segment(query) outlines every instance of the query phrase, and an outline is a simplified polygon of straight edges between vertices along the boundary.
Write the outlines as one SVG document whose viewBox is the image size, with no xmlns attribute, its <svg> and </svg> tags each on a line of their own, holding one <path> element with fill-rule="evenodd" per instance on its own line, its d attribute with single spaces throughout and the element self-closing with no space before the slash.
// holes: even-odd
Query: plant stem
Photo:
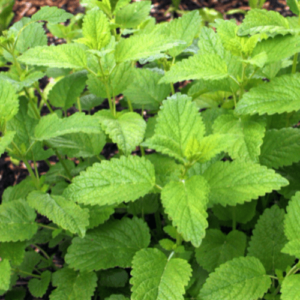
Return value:
<svg viewBox="0 0 300 300">
<path fill-rule="evenodd" d="M 298 265 L 300 263 L 298 263 L 295 265 L 294 265 L 286 275 L 286 277 L 291 275 L 298 271 L 299 265 Z"/>
<path fill-rule="evenodd" d="M 82 109 L 80 99 L 81 98 L 77 97 L 77 103 L 79 111 L 80 112 L 82 112 Z"/>
<path fill-rule="evenodd" d="M 47 260 L 50 260 L 50 257 L 49 256 L 42 248 L 35 244 L 32 244 L 32 246 L 33 246 L 39 250 L 45 257 Z"/>
<path fill-rule="evenodd" d="M 44 93 L 40 90 L 39 84 L 37 84 L 39 83 L 35 84 L 35 87 L 39 94 L 40 94 L 41 98 L 42 99 L 41 104 L 45 103 L 50 112 L 50 113 L 54 113 L 54 112 L 50 105 L 45 97 Z M 42 108 L 40 104 L 40 109 Z"/>
<path fill-rule="evenodd" d="M 29 163 L 25 158 L 23 161 L 26 167 L 34 182 L 38 190 L 40 188 L 39 183 L 39 181 L 33 171 Z"/>
<path fill-rule="evenodd" d="M 145 151 L 143 146 L 140 146 L 140 151 L 142 156 L 145 156 Z"/>
<path fill-rule="evenodd" d="M 59 153 L 55 148 L 54 150 L 56 155 L 59 159 L 59 160 L 61 163 L 63 167 L 66 172 L 68 177 L 69 177 L 69 180 L 72 180 L 72 176 L 68 168 L 63 159 Z"/>
<path fill-rule="evenodd" d="M 128 107 L 131 113 L 132 111 L 133 113 L 133 109 L 131 101 L 127 98 L 127 101 Z"/>
<path fill-rule="evenodd" d="M 46 225 L 39 223 L 35 223 L 39 226 L 50 230 L 56 230 L 57 228 Z"/>
<path fill-rule="evenodd" d="M 12 268 L 11 270 L 17 273 L 25 274 L 26 275 L 37 278 L 41 279 L 41 276 L 29 273 L 29 272 L 24 271 Z"/>
<path fill-rule="evenodd" d="M 36 105 L 33 101 L 31 97 L 27 88 L 25 86 L 24 88 L 25 94 L 27 95 L 29 102 L 30 103 L 37 118 L 39 119 L 41 118 L 40 113 Z"/>
</svg>

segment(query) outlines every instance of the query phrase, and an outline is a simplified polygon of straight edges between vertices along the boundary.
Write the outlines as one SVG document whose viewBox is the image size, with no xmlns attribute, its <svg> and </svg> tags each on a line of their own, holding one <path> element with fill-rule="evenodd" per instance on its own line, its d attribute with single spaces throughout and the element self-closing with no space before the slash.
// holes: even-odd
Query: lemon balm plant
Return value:
<svg viewBox="0 0 300 300">
<path fill-rule="evenodd" d="M 20 183 L 5 190 L 0 207 L 0 292 L 10 299 L 24 299 L 26 290 L 14 286 L 19 278 L 28 278 L 28 291 L 35 297 L 48 297 L 52 300 L 127 299 L 139 300 L 186 299 L 273 299 L 294 300 L 299 298 L 300 218 L 300 134 L 297 124 L 300 118 L 298 55 L 300 51 L 300 27 L 298 17 L 284 18 L 276 12 L 252 9 L 239 27 L 232 21 L 216 20 L 211 28 L 203 27 L 198 11 L 192 11 L 171 22 L 157 24 L 149 14 L 152 4 L 148 1 L 136 2 L 108 0 L 89 2 L 82 23 L 61 9 L 44 7 L 31 18 L 22 18 L 0 37 L 1 61 L 8 71 L 0 73 L 0 121 L 1 127 L 0 150 L 7 153 L 14 162 L 23 161 L 31 175 Z M 71 19 L 70 28 L 64 33 L 68 43 L 49 47 L 41 20 L 55 33 L 67 19 Z M 107 142 L 116 144 L 119 152 L 107 160 L 100 155 Z M 36 161 L 45 161 L 51 166 L 45 175 L 39 176 Z M 52 77 L 51 83 L 41 91 L 38 80 L 45 76 Z M 176 92 L 177 82 L 189 81 L 188 85 Z M 53 167 L 47 160 L 55 154 L 59 161 Z M 69 116 L 66 111 L 74 106 L 78 110 Z M 41 109 L 48 106 L 49 114 L 41 115 Z M 107 108 L 99 109 L 106 98 L 108 102 Z M 117 101 L 119 95 L 123 95 L 122 108 Z M 294 3 L 294 12 L 298 13 L 298 2 Z M 144 120 L 144 110 L 149 113 Z"/>
</svg>

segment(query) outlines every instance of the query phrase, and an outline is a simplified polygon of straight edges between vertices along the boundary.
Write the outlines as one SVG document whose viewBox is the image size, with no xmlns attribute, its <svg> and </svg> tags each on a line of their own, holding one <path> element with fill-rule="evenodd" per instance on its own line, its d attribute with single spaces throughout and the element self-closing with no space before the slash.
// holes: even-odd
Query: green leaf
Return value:
<svg viewBox="0 0 300 300">
<path fill-rule="evenodd" d="M 300 274 L 295 274 L 297 275 L 292 275 L 285 277 L 282 283 L 281 290 L 281 298 L 279 299 L 286 300 L 299 300 L 300 298 Z"/>
<path fill-rule="evenodd" d="M 58 107 L 62 107 L 64 111 L 73 106 L 74 103 L 76 103 L 78 98 L 81 94 L 84 89 L 86 84 L 87 76 L 86 71 L 80 71 L 82 72 L 77 72 L 66 76 L 60 80 L 53 86 L 48 95 L 49 100 L 52 105 Z"/>
<path fill-rule="evenodd" d="M 77 272 L 73 270 L 69 269 L 65 267 L 65 268 L 55 272 L 53 275 L 52 284 L 58 287 L 50 294 L 50 300 L 63 300 L 67 299 L 78 300 L 90 300 L 94 293 L 95 289 L 97 285 L 97 275 L 93 272 Z"/>
<path fill-rule="evenodd" d="M 89 115 L 85 115 L 84 113 L 76 113 L 68 117 L 63 119 L 59 119 L 59 117 L 55 114 L 50 114 L 46 116 L 41 118 L 38 124 L 35 129 L 35 136 L 36 140 L 47 140 L 55 138 L 63 135 L 82 132 L 83 133 L 93 133 L 97 134 L 101 133 L 101 129 L 96 118 Z"/>
<path fill-rule="evenodd" d="M 192 272 L 191 268 L 187 261 L 179 258 L 174 258 L 168 259 L 163 252 L 157 249 L 148 249 L 144 249 L 140 251 L 134 256 L 132 264 L 133 268 L 131 272 L 132 277 L 130 282 L 133 286 L 131 300 L 140 300 L 144 299 L 151 300 L 156 300 L 171 299 L 182 300 L 184 299 L 183 294 L 185 294 L 185 287 L 188 283 Z"/>
<path fill-rule="evenodd" d="M 300 101 L 298 95 L 300 92 L 300 74 L 292 74 L 284 75 L 275 78 L 271 80 L 271 82 L 261 84 L 257 87 L 252 88 L 249 92 L 244 94 L 242 98 L 238 103 L 235 110 L 239 114 L 245 115 L 248 114 L 252 115 L 258 113 L 259 115 L 266 114 L 271 115 L 276 113 L 280 113 L 296 111 L 300 110 Z"/>
<path fill-rule="evenodd" d="M 210 229 L 206 231 L 206 235 L 202 242 L 200 247 L 196 249 L 196 258 L 199 265 L 209 272 L 212 272 L 218 267 L 224 263 L 231 260 L 236 257 L 243 256 L 245 252 L 247 239 L 246 235 L 242 232 L 235 230 L 231 231 L 227 236 L 219 230 L 215 229 Z"/>
<path fill-rule="evenodd" d="M 260 163 L 268 167 L 277 169 L 280 167 L 291 165 L 296 162 L 300 161 L 300 130 L 295 128 L 285 128 L 278 130 L 274 129 L 272 130 L 268 130 L 265 135 L 263 144 L 261 148 Z"/>
<path fill-rule="evenodd" d="M 41 7 L 41 8 L 38 12 L 33 15 L 31 19 L 34 21 L 38 21 L 41 20 L 46 21 L 53 24 L 65 22 L 67 20 L 72 18 L 74 16 L 63 9 L 60 9 L 55 6 L 51 7 L 47 6 L 43 6 L 45 7 Z"/>
<path fill-rule="evenodd" d="M 288 255 L 281 253 L 281 250 L 286 243 L 287 243 L 287 239 L 284 234 L 283 222 L 285 214 L 283 209 L 282 211 L 277 205 L 273 205 L 270 209 L 265 209 L 264 212 L 258 220 L 249 243 L 248 254 L 250 256 L 254 256 L 259 259 L 264 266 L 268 274 L 269 273 L 274 274 L 276 269 L 284 270 L 290 265 L 294 262 L 294 258 Z"/>
<path fill-rule="evenodd" d="M 123 269 L 108 269 L 110 270 L 101 271 L 99 278 L 100 284 L 100 286 L 111 287 L 116 288 L 121 287 L 125 287 L 128 281 L 128 273 Z"/>
<path fill-rule="evenodd" d="M 155 133 L 153 137 L 147 140 L 147 146 L 158 151 L 173 157 L 184 163 L 184 153 L 189 141 L 195 138 L 198 142 L 204 136 L 205 128 L 200 115 L 196 106 L 187 95 L 176 94 L 164 101 L 161 109 L 158 114 L 157 123 L 155 129 Z"/>
<path fill-rule="evenodd" d="M 194 10 L 195 11 L 188 12 L 181 17 L 176 19 L 174 19 L 170 22 L 168 27 L 169 31 L 169 35 L 176 40 L 180 40 L 185 42 L 185 44 L 180 45 L 173 48 L 168 51 L 168 54 L 175 58 L 178 55 L 186 48 L 191 45 L 194 39 L 198 33 L 201 26 L 201 18 L 198 11 Z"/>
<path fill-rule="evenodd" d="M 213 126 L 214 130 L 214 133 L 225 134 L 233 138 L 232 144 L 228 147 L 228 152 L 232 159 L 238 159 L 242 161 L 251 161 L 257 163 L 259 161 L 258 157 L 260 153 L 260 147 L 262 144 L 265 131 L 264 125 L 256 119 L 247 117 L 248 118 L 239 118 L 231 114 L 225 114 L 227 115 L 222 115 L 216 119 Z"/>
<path fill-rule="evenodd" d="M 135 28 L 148 17 L 151 7 L 151 1 L 143 1 L 139 2 L 134 2 L 125 6 L 116 13 L 116 16 L 115 21 L 118 27 L 125 28 Z"/>
<path fill-rule="evenodd" d="M 165 35 L 161 34 L 156 34 L 155 32 L 151 34 L 143 34 L 135 35 L 129 38 L 121 38 L 117 45 L 115 52 L 115 56 L 116 62 L 120 62 L 138 60 L 142 58 L 146 58 L 150 56 L 158 54 L 182 43 L 181 41 L 177 41 Z"/>
<path fill-rule="evenodd" d="M 226 63 L 218 54 L 204 54 L 202 55 L 198 54 L 187 59 L 182 60 L 171 67 L 170 71 L 166 72 L 165 76 L 160 80 L 160 83 L 173 83 L 186 80 L 198 79 L 209 80 L 218 80 L 229 77 Z"/>
<path fill-rule="evenodd" d="M 131 262 L 133 257 L 138 250 L 145 248 L 150 244 L 150 237 L 149 230 L 146 223 L 140 219 L 135 217 L 132 219 L 124 218 L 121 220 L 117 220 L 109 221 L 92 230 L 88 231 L 85 238 L 74 238 L 65 258 L 70 267 L 84 271 L 88 271 L 105 269 L 117 267 L 127 268 L 131 266 Z"/>
<path fill-rule="evenodd" d="M 289 24 L 286 18 L 285 18 L 276 11 L 270 11 L 259 9 L 251 9 L 246 15 L 242 23 L 239 27 L 237 34 L 240 35 L 253 35 L 257 33 L 265 33 L 271 36 L 274 36 L 278 34 L 286 34 L 290 33 Z"/>
<path fill-rule="evenodd" d="M 290 199 L 293 195 L 294 196 L 296 192 L 300 190 L 300 163 L 296 163 L 298 164 L 294 164 L 291 166 L 280 168 L 278 171 L 281 175 L 289 181 L 289 185 L 282 188 L 279 192 L 282 196 L 283 194 L 286 199 Z"/>
<path fill-rule="evenodd" d="M 299 15 L 299 13 L 298 0 L 287 0 L 287 4 L 292 12 L 297 15 Z"/>
<path fill-rule="evenodd" d="M 5 80 L 0 80 L 0 120 L 3 119 L 7 121 L 11 119 L 17 114 L 19 105 L 18 98 L 18 97 L 14 88 L 11 84 L 4 81 Z"/>
<path fill-rule="evenodd" d="M 224 48 L 222 44 L 222 42 L 219 36 L 215 32 L 212 28 L 204 27 L 203 27 L 200 32 L 198 44 L 199 48 L 199 52 L 201 55 L 208 54 L 215 54 L 221 56 L 219 57 L 224 57 Z"/>
<path fill-rule="evenodd" d="M 102 104 L 104 100 L 104 98 L 96 96 L 97 95 L 92 94 L 88 94 L 81 97 L 80 96 L 80 101 L 82 110 L 90 111 L 93 108 Z M 78 105 L 76 102 L 76 106 L 78 109 Z"/>
<path fill-rule="evenodd" d="M 18 266 L 19 276 L 23 278 L 27 278 L 28 277 L 27 273 L 32 273 L 34 268 L 38 265 L 41 260 L 41 257 L 37 252 L 33 251 L 26 251 L 25 254 L 24 260 L 20 266 Z M 24 272 L 26 273 L 23 273 Z"/>
<path fill-rule="evenodd" d="M 260 53 L 265 52 L 268 58 L 266 63 L 273 63 L 289 57 L 300 51 L 300 36 L 298 35 L 292 36 L 294 35 L 288 35 L 284 36 L 279 36 L 258 42 L 253 51 L 252 58 Z"/>
<path fill-rule="evenodd" d="M 119 149 L 122 150 L 125 155 L 129 155 L 143 140 L 146 127 L 146 123 L 142 117 L 138 114 L 134 112 L 124 112 L 118 113 L 115 117 L 111 111 L 106 110 L 102 110 L 95 114 L 101 125 L 106 134 L 108 134 L 114 143 L 117 143 Z"/>
<path fill-rule="evenodd" d="M 115 204 L 124 202 L 133 201 L 147 194 L 153 187 L 155 183 L 155 179 L 154 168 L 152 164 L 144 158 L 133 156 L 125 157 L 123 156 L 119 159 L 112 159 L 109 161 L 104 161 L 100 164 L 96 163 L 85 172 L 81 172 L 81 174 L 73 179 L 72 184 L 65 190 L 64 195 L 65 197 L 83 204 L 98 205 Z"/>
<path fill-rule="evenodd" d="M 288 181 L 270 169 L 251 162 L 244 162 L 236 161 L 232 162 L 226 161 L 228 162 L 217 162 L 212 165 L 202 174 L 209 184 L 211 189 L 210 198 L 210 204 L 222 204 L 223 206 L 241 204 L 269 193 L 273 190 L 277 190 L 288 184 Z"/>
<path fill-rule="evenodd" d="M 186 180 L 182 180 L 178 182 L 173 181 L 169 183 L 163 188 L 161 196 L 162 203 L 174 226 L 176 226 L 178 231 L 186 241 L 191 241 L 195 247 L 199 247 L 205 235 L 205 230 L 208 226 L 206 209 L 208 201 L 209 187 L 202 176 L 194 176 Z"/>
<path fill-rule="evenodd" d="M 35 297 L 43 297 L 47 290 L 50 282 L 51 280 L 52 273 L 49 271 L 44 271 L 41 275 L 41 279 L 32 278 L 28 283 L 28 288 L 31 294 Z"/>
<path fill-rule="evenodd" d="M 5 151 L 6 147 L 10 146 L 9 145 L 12 141 L 16 133 L 17 132 L 11 131 L 7 131 L 5 134 L 5 136 L 0 137 L 0 157 Z"/>
<path fill-rule="evenodd" d="M 128 204 L 127 209 L 128 214 L 131 214 L 137 216 L 142 216 L 148 214 L 152 214 L 159 210 L 160 206 L 159 199 L 159 194 L 156 194 L 152 193 L 146 195 L 135 201 Z"/>
<path fill-rule="evenodd" d="M 45 216 L 65 230 L 69 230 L 71 233 L 78 234 L 82 237 L 85 237 L 86 228 L 89 224 L 89 214 L 87 209 L 83 209 L 72 201 L 68 200 L 61 196 L 56 196 L 44 193 L 40 191 L 33 191 L 28 195 L 27 200 L 28 204 L 35 209 L 41 214 Z"/>
<path fill-rule="evenodd" d="M 11 267 L 9 262 L 7 259 L 3 259 L 5 260 L 0 261 L 0 290 L 6 291 L 9 289 L 10 285 L 10 279 Z"/>
<path fill-rule="evenodd" d="M 293 198 L 289 201 L 289 204 L 287 208 L 287 213 L 285 217 L 284 224 L 284 232 L 286 236 L 289 241 L 284 247 L 282 250 L 283 253 L 285 253 L 289 254 L 293 256 L 294 254 L 298 259 L 300 256 L 300 221 L 299 217 L 300 209 L 300 192 L 297 192 Z"/>
<path fill-rule="evenodd" d="M 36 47 L 28 50 L 22 55 L 17 59 L 22 63 L 29 65 L 46 66 L 54 68 L 62 68 L 81 69 L 86 67 L 87 61 L 86 53 L 81 45 L 75 44 L 63 44 L 58 46 L 52 46 Z"/>
<path fill-rule="evenodd" d="M 76 40 L 76 42 L 83 43 L 91 49 L 99 50 L 104 47 L 110 42 L 111 36 L 110 32 L 109 21 L 104 13 L 98 8 L 95 8 L 89 11 L 88 11 L 83 20 L 82 31 L 84 37 Z"/>
<path fill-rule="evenodd" d="M 36 232 L 38 228 L 37 224 L 35 222 L 36 215 L 34 211 L 24 200 L 20 199 L 21 200 L 10 201 L 12 202 L 2 203 L 0 206 L 0 233 L 1 231 L 0 240 L 2 242 L 14 242 L 27 240 L 31 238 Z"/>
<path fill-rule="evenodd" d="M 81 205 L 82 208 L 90 210 L 89 211 L 89 224 L 87 228 L 90 229 L 91 229 L 98 226 L 98 225 L 102 224 L 107 220 L 108 220 L 111 215 L 115 212 L 114 207 L 115 206 L 101 206 L 97 205 L 91 206 L 90 205 L 86 206 Z"/>
<path fill-rule="evenodd" d="M 3 259 L 1 260 L 5 259 L 10 260 L 13 265 L 20 265 L 22 262 L 24 258 L 25 253 L 25 249 L 26 245 L 25 242 L 1 242 L 0 245 L 0 257 Z"/>
<path fill-rule="evenodd" d="M 215 300 L 224 299 L 247 300 L 262 298 L 269 288 L 271 284 L 271 279 L 266 274 L 264 267 L 258 259 L 253 257 L 239 257 L 223 264 L 210 275 L 200 292 L 199 296 L 201 300 Z"/>
<path fill-rule="evenodd" d="M 134 77 L 134 81 L 127 87 L 123 94 L 129 99 L 132 104 L 134 108 L 142 108 L 152 110 L 157 110 L 161 104 L 164 99 L 170 94 L 171 88 L 169 84 L 158 84 L 159 80 L 164 76 L 148 69 L 144 69 L 136 68 L 133 73 Z"/>
</svg>

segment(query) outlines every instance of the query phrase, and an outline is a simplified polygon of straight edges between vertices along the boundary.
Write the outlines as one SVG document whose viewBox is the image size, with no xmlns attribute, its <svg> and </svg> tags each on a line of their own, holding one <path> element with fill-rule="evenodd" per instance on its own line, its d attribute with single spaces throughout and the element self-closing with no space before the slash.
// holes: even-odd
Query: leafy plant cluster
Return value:
<svg viewBox="0 0 300 300">
<path fill-rule="evenodd" d="M 300 49 L 300 22 L 298 17 L 285 18 L 276 12 L 254 9 L 247 13 L 242 24 L 218 19 L 208 27 L 204 27 L 198 11 L 192 11 L 170 22 L 157 24 L 150 15 L 151 1 L 104 0 L 89 2 L 85 16 L 75 17 L 55 7 L 44 7 L 30 18 L 24 18 L 9 28 L 0 38 L 1 64 L 10 70 L 0 73 L 0 120 L 1 124 L 0 153 L 7 152 L 15 164 L 22 160 L 31 175 L 20 183 L 5 190 L 0 207 L 0 294 L 6 293 L 6 299 L 24 299 L 25 289 L 13 287 L 19 278 L 29 278 L 28 289 L 34 297 L 43 297 L 51 292 L 50 300 L 128 299 L 139 300 L 188 299 L 233 300 L 273 299 L 300 300 L 300 263 L 300 132 L 297 126 L 300 118 L 300 76 L 298 72 L 298 53 Z M 48 46 L 43 21 L 53 34 L 66 40 L 65 44 Z M 100 154 L 107 143 L 117 145 L 118 153 L 108 160 Z M 37 160 L 49 163 L 49 171 L 40 177 L 37 168 Z M 44 90 L 40 89 L 39 80 L 45 76 L 53 78 Z M 294 13 L 299 14 L 299 3 L 289 1 Z M 61 269 L 52 248 L 64 259 Z M 52 166 L 48 159 L 55 154 L 60 161 Z M 78 110 L 69 116 L 67 110 L 74 107 Z M 43 116 L 41 111 L 46 105 L 49 113 Z M 70 18 L 69 26 L 61 25 Z"/>
</svg>

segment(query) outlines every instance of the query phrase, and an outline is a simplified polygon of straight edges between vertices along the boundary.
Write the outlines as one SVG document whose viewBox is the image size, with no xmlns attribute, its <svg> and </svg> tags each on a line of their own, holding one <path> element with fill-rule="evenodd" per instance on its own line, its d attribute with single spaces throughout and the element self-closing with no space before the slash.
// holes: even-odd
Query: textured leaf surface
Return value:
<svg viewBox="0 0 300 300">
<path fill-rule="evenodd" d="M 229 300 L 233 299 L 238 300 L 251 300 L 261 298 L 268 290 L 271 284 L 271 279 L 266 274 L 266 272 L 263 266 L 257 258 L 251 257 L 239 257 L 241 258 L 236 258 L 222 265 L 218 268 L 210 275 L 199 294 L 200 299 L 206 300 Z"/>
<path fill-rule="evenodd" d="M 117 114 L 115 117 L 111 112 L 112 111 L 103 110 L 95 114 L 99 121 L 102 126 L 103 130 L 107 133 L 114 143 L 117 143 L 119 149 L 123 151 L 125 155 L 129 155 L 143 140 L 146 127 L 146 123 L 142 117 L 138 114 L 134 112 L 129 112 Z"/>
<path fill-rule="evenodd" d="M 214 54 L 218 55 L 221 57 L 225 56 L 224 55 L 224 48 L 222 44 L 222 42 L 220 38 L 215 32 L 212 28 L 204 27 L 203 27 L 200 32 L 198 44 L 199 48 L 199 53 L 203 55 L 204 54 Z"/>
<path fill-rule="evenodd" d="M 94 291 L 97 285 L 97 275 L 93 272 L 77 272 L 68 268 L 64 268 L 55 272 L 53 276 L 52 284 L 58 287 L 50 294 L 50 300 L 64 300 L 68 299 L 77 300 L 90 300 L 94 293 Z"/>
<path fill-rule="evenodd" d="M 298 258 L 300 258 L 300 221 L 299 217 L 300 211 L 300 192 L 297 192 L 293 198 L 289 201 L 289 204 L 287 208 L 287 213 L 285 217 L 284 224 L 284 232 L 286 236 L 289 241 L 282 250 L 283 253 L 287 253 L 291 255 L 295 255 Z"/>
<path fill-rule="evenodd" d="M 296 163 L 298 164 L 293 164 L 292 166 L 284 167 L 279 169 L 278 172 L 289 181 L 289 185 L 282 188 L 279 192 L 280 194 L 284 195 L 285 198 L 289 199 L 293 196 L 294 196 L 296 192 L 300 190 L 300 163 Z"/>
<path fill-rule="evenodd" d="M 97 8 L 95 8 L 89 11 L 88 11 L 83 20 L 82 31 L 84 37 L 77 40 L 77 42 L 83 43 L 87 46 L 92 49 L 99 50 L 104 47 L 110 42 L 111 36 L 110 31 L 109 22 L 104 12 Z"/>
<path fill-rule="evenodd" d="M 86 133 L 101 133 L 101 128 L 96 118 L 90 116 L 83 113 L 76 113 L 68 117 L 63 119 L 59 119 L 59 117 L 55 114 L 51 114 L 44 117 L 40 119 L 39 123 L 35 129 L 35 138 L 38 140 L 46 140 L 54 138 L 60 136 L 68 134 L 81 132 Z"/>
<path fill-rule="evenodd" d="M 13 241 L 13 242 L 26 240 L 31 238 L 36 232 L 38 228 L 37 224 L 35 222 L 36 215 L 34 211 L 25 201 L 20 199 L 21 200 L 17 200 L 1 204 L 0 207 L 0 233 L 1 231 L 0 240 L 2 242 L 6 242 Z"/>
<path fill-rule="evenodd" d="M 80 45 L 76 44 L 65 44 L 57 46 L 52 46 L 36 47 L 28 50 L 22 55 L 17 59 L 22 63 L 30 65 L 44 66 L 56 68 L 62 68 L 81 69 L 85 67 L 87 63 L 86 53 Z"/>
<path fill-rule="evenodd" d="M 251 9 L 247 14 L 238 30 L 238 35 L 248 35 L 248 34 L 252 35 L 258 33 L 265 33 L 273 36 L 277 34 L 286 34 L 290 32 L 289 28 L 289 24 L 287 20 L 277 12 L 273 11 L 269 11 L 260 9 Z"/>
<path fill-rule="evenodd" d="M 262 84 L 257 87 L 252 88 L 249 92 L 244 95 L 237 105 L 235 111 L 239 114 L 245 115 L 246 114 L 250 114 L 252 115 L 258 113 L 259 115 L 266 114 L 271 115 L 276 113 L 280 113 L 296 111 L 300 109 L 300 102 L 299 98 L 300 88 L 300 74 L 293 74 L 289 75 L 284 75 L 273 79 L 271 82 Z"/>
<path fill-rule="evenodd" d="M 112 159 L 109 161 L 104 161 L 100 164 L 96 163 L 78 176 L 74 178 L 71 185 L 65 190 L 64 194 L 66 197 L 83 204 L 100 205 L 112 204 L 131 201 L 135 200 L 143 196 L 151 190 L 155 183 L 154 167 L 150 162 L 137 156 L 125 157 L 123 156 L 119 159 Z"/>
<path fill-rule="evenodd" d="M 3 259 L 5 260 L 0 261 L 0 290 L 6 291 L 9 289 L 10 283 L 10 279 L 11 267 L 9 262 L 7 259 Z"/>
<path fill-rule="evenodd" d="M 190 98 L 185 95 L 176 94 L 164 101 L 160 111 L 158 114 L 157 122 L 154 135 L 151 139 L 147 140 L 147 146 L 158 151 L 176 158 L 181 161 L 184 161 L 184 152 L 190 140 L 195 138 L 198 142 L 204 136 L 205 128 L 197 108 L 195 104 L 191 102 Z"/>
<path fill-rule="evenodd" d="M 55 6 L 51 7 L 47 6 L 44 6 L 36 13 L 32 16 L 32 20 L 37 21 L 41 20 L 46 21 L 50 23 L 59 23 L 64 22 L 68 19 L 72 18 L 74 16 L 63 9 L 60 9 Z"/>
<path fill-rule="evenodd" d="M 0 245 L 0 257 L 3 259 L 1 260 L 6 259 L 11 261 L 13 265 L 20 265 L 22 262 L 24 258 L 25 253 L 25 249 L 26 245 L 25 242 L 1 242 Z"/>
<path fill-rule="evenodd" d="M 294 258 L 286 254 L 281 253 L 281 250 L 286 243 L 287 243 L 287 239 L 284 234 L 283 222 L 285 214 L 283 210 L 279 209 L 279 206 L 273 205 L 271 209 L 265 209 L 264 213 L 261 216 L 256 225 L 252 235 L 251 240 L 249 244 L 248 253 L 249 256 L 254 256 L 259 259 L 264 266 L 268 274 L 269 273 L 274 274 L 275 269 L 285 270 L 287 266 L 291 265 L 294 261 Z"/>
<path fill-rule="evenodd" d="M 235 139 L 232 143 L 228 150 L 229 155 L 234 159 L 239 159 L 242 161 L 249 161 L 258 162 L 258 157 L 260 153 L 260 147 L 262 144 L 265 131 L 265 127 L 254 119 L 248 118 L 238 118 L 231 114 L 221 115 L 213 124 L 214 133 L 226 134 L 230 136 Z"/>
<path fill-rule="evenodd" d="M 146 223 L 140 219 L 136 218 L 130 219 L 124 218 L 121 220 L 116 220 L 110 221 L 94 229 L 87 232 L 85 238 L 75 238 L 72 240 L 72 244 L 68 249 L 66 257 L 66 261 L 71 267 L 82 271 L 86 271 L 106 269 L 116 267 L 126 268 L 131 266 L 131 262 L 133 257 L 138 250 L 145 248 L 150 244 L 150 237 L 149 230 Z"/>
<path fill-rule="evenodd" d="M 194 176 L 188 179 L 177 182 L 170 182 L 163 188 L 161 196 L 163 205 L 166 212 L 172 220 L 173 225 L 177 227 L 179 232 L 186 241 L 191 241 L 195 247 L 199 247 L 203 238 L 205 235 L 205 230 L 208 226 L 206 209 L 208 201 L 209 186 L 202 176 Z"/>
<path fill-rule="evenodd" d="M 108 220 L 110 216 L 114 213 L 114 206 L 101 206 L 97 205 L 91 206 L 85 206 L 81 205 L 82 208 L 87 208 L 89 211 L 89 224 L 87 228 L 91 229 L 98 226 L 98 225 L 102 224 L 107 220 Z"/>
<path fill-rule="evenodd" d="M 35 297 L 43 297 L 43 296 L 46 292 L 48 288 L 49 284 L 51 280 L 52 273 L 49 271 L 45 271 L 41 274 L 41 278 L 40 280 L 35 278 L 31 279 L 28 283 L 28 288 L 31 294 Z"/>
<path fill-rule="evenodd" d="M 261 150 L 260 163 L 268 167 L 276 169 L 283 166 L 287 166 L 299 161 L 300 159 L 300 133 L 299 129 L 293 128 L 285 128 L 278 130 L 275 129 L 267 131 L 264 140 Z"/>
<path fill-rule="evenodd" d="M 277 190 L 288 184 L 288 181 L 276 173 L 272 170 L 260 165 L 251 163 L 237 161 L 231 162 L 217 162 L 212 165 L 205 171 L 203 175 L 211 187 L 210 200 L 210 204 L 232 205 L 241 204 L 264 195 L 274 190 Z"/>
<path fill-rule="evenodd" d="M 236 257 L 243 256 L 245 252 L 247 239 L 246 235 L 242 232 L 237 231 L 235 230 L 230 232 L 227 236 L 219 230 L 215 229 L 210 229 L 206 231 L 206 235 L 199 248 L 196 249 L 196 258 L 199 265 L 209 272 L 213 272 L 215 268 L 216 268 L 226 262 L 231 260 Z"/>
<path fill-rule="evenodd" d="M 205 54 L 201 55 L 199 54 L 186 59 L 185 59 L 177 63 L 172 67 L 170 71 L 166 72 L 165 76 L 160 80 L 160 83 L 168 83 L 173 82 L 173 83 L 186 80 L 198 79 L 209 80 L 217 80 L 222 79 L 228 77 L 227 67 L 226 63 L 219 55 L 215 54 Z"/>
<path fill-rule="evenodd" d="M 61 107 L 65 110 L 73 106 L 73 104 L 77 102 L 77 99 L 80 95 L 84 89 L 87 78 L 86 71 L 80 71 L 82 72 L 77 72 L 66 76 L 62 79 L 56 83 L 50 91 L 48 95 L 49 100 L 52 105 L 57 107 Z"/>
<path fill-rule="evenodd" d="M 297 275 L 291 275 L 285 278 L 282 283 L 281 290 L 281 299 L 284 300 L 299 300 L 300 298 L 300 274 L 295 274 Z"/>
<path fill-rule="evenodd" d="M 134 72 L 134 80 L 130 86 L 124 91 L 124 95 L 130 100 L 134 108 L 141 108 L 153 110 L 158 109 L 162 102 L 171 92 L 171 88 L 169 84 L 158 84 L 158 81 L 164 76 L 160 74 L 152 71 L 148 69 L 143 69 L 137 68 Z"/>
<path fill-rule="evenodd" d="M 10 144 L 14 137 L 15 133 L 14 131 L 10 131 L 6 132 L 5 136 L 0 137 L 0 155 L 2 155 L 5 151 L 6 147 Z"/>
<path fill-rule="evenodd" d="M 83 237 L 85 234 L 86 228 L 89 224 L 89 214 L 87 209 L 83 209 L 73 202 L 61 196 L 56 196 L 48 194 L 43 193 L 40 191 L 35 191 L 28 194 L 27 200 L 28 204 L 35 209 L 41 214 L 45 216 L 52 221 L 58 225 L 62 228 L 76 234 L 76 233 Z"/>
<path fill-rule="evenodd" d="M 171 299 L 182 300 L 184 299 L 183 295 L 185 292 L 185 286 L 187 285 L 192 272 L 191 268 L 187 261 L 179 258 L 173 258 L 168 260 L 164 253 L 156 249 L 148 249 L 144 249 L 138 252 L 134 257 L 132 264 L 133 264 L 133 268 L 131 272 L 132 277 L 130 282 L 133 286 L 131 300 L 160 300 Z"/>
<path fill-rule="evenodd" d="M 11 84 L 4 81 L 5 80 L 0 80 L 0 120 L 3 119 L 7 121 L 11 119 L 17 114 L 19 105 L 18 101 L 18 97 L 15 90 Z"/>
</svg>

